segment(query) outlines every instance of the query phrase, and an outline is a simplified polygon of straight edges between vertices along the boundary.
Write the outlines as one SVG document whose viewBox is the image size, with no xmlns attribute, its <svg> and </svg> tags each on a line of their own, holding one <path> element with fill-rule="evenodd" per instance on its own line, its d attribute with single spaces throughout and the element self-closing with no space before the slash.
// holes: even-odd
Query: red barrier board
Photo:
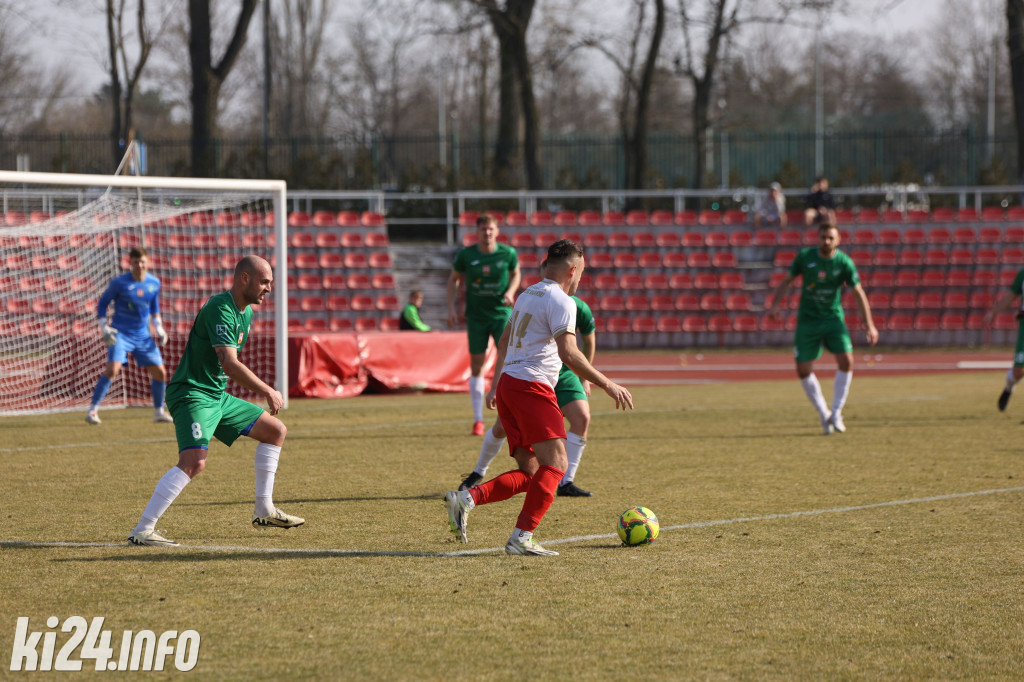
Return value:
<svg viewBox="0 0 1024 682">
<path fill-rule="evenodd" d="M 466 333 L 461 332 L 381 332 L 325 334 L 293 334 L 289 336 L 290 397 L 347 397 L 360 394 L 369 386 L 395 391 L 406 390 L 424 390 L 442 392 L 467 392 L 470 366 Z M 491 345 L 485 366 L 485 376 L 491 377 L 496 353 Z"/>
</svg>

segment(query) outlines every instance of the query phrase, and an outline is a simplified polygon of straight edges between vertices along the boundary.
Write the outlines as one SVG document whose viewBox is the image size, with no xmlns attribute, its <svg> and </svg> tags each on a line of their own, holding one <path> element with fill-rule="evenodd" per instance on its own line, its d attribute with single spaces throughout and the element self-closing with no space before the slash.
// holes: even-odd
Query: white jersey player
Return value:
<svg viewBox="0 0 1024 682">
<path fill-rule="evenodd" d="M 523 292 L 517 300 L 511 318 L 499 342 L 494 384 L 486 397 L 488 408 L 497 409 L 519 468 L 468 490 L 448 492 L 446 498 L 450 529 L 465 542 L 467 513 L 477 505 L 504 500 L 525 491 L 526 497 L 514 530 L 505 547 L 507 553 L 523 555 L 557 555 L 554 551 L 546 550 L 533 540 L 533 533 L 550 506 L 567 465 L 564 421 L 555 396 L 554 387 L 563 361 L 581 378 L 603 388 L 619 407 L 632 409 L 632 397 L 626 389 L 612 382 L 589 363 L 575 342 L 576 303 L 570 297 L 576 290 L 585 265 L 582 247 L 569 240 L 559 240 L 549 247 L 547 257 L 548 267 L 546 279 Z"/>
</svg>

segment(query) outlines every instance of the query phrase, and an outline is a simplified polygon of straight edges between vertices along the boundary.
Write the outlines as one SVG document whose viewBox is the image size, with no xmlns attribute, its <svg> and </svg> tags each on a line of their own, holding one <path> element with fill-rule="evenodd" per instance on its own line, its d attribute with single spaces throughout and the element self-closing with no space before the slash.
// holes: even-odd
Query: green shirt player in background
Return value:
<svg viewBox="0 0 1024 682">
<path fill-rule="evenodd" d="M 155 528 L 156 523 L 189 482 L 204 469 L 210 439 L 215 436 L 229 447 L 241 434 L 259 441 L 255 453 L 255 506 L 251 521 L 254 527 L 294 527 L 304 524 L 304 519 L 283 513 L 272 504 L 272 492 L 280 453 L 287 431 L 285 425 L 275 416 L 283 405 L 282 394 L 261 380 L 237 358 L 248 338 L 252 316 L 251 304 L 260 304 L 273 287 L 273 276 L 270 264 L 258 256 L 250 255 L 241 259 L 235 267 L 232 288 L 211 297 L 196 316 L 184 352 L 167 390 L 167 406 L 174 417 L 179 454 L 178 463 L 161 478 L 135 529 L 130 533 L 129 542 L 138 545 L 173 546 L 179 544 L 161 535 Z M 228 378 L 266 399 L 270 414 L 258 406 L 226 393 Z"/>
<path fill-rule="evenodd" d="M 801 250 L 795 257 L 788 275 L 775 290 L 768 314 L 776 317 L 780 303 L 784 300 L 789 287 L 796 277 L 803 277 L 794 344 L 797 373 L 805 392 L 819 414 L 824 435 L 846 431 L 841 412 L 850 390 L 853 363 L 852 344 L 841 305 L 842 285 L 849 286 L 853 292 L 866 327 L 865 335 L 869 346 L 877 343 L 878 333 L 871 316 L 870 308 L 853 261 L 838 249 L 841 234 L 834 223 L 824 222 L 818 226 L 819 245 Z M 821 356 L 823 346 L 835 355 L 838 367 L 835 377 L 831 410 L 826 403 L 818 380 L 813 372 L 813 362 Z"/>
<path fill-rule="evenodd" d="M 591 389 L 590 382 L 580 379 L 568 366 L 563 364 L 555 388 L 556 400 L 564 416 L 569 422 L 566 444 L 568 465 L 564 475 L 557 488 L 557 496 L 590 497 L 592 493 L 575 485 L 574 480 L 587 440 L 587 434 L 591 417 L 588 399 Z M 466 490 L 481 482 L 490 464 L 506 444 L 506 434 L 500 420 L 496 419 L 494 425 L 485 435 L 475 468 L 460 485 L 459 490 Z M 592 365 L 596 348 L 596 324 L 591 310 L 587 304 L 576 296 L 572 296 L 577 308 L 576 330 L 582 343 L 581 351 Z"/>
<path fill-rule="evenodd" d="M 1005 411 L 1015 386 L 1024 376 L 1024 307 L 1020 307 L 1017 314 L 1018 324 L 1018 332 L 1012 367 L 1007 373 L 1005 386 L 998 400 L 998 407 L 1000 411 Z M 1004 292 L 984 318 L 985 327 L 989 326 L 997 315 L 1008 308 L 1024 294 L 1024 268 L 1017 273 L 1011 285 Z"/>
<path fill-rule="evenodd" d="M 471 367 L 469 386 L 474 418 L 472 435 L 484 435 L 483 406 L 485 391 L 483 373 L 489 339 L 499 340 L 510 316 L 521 278 L 516 250 L 510 246 L 498 242 L 499 229 L 495 217 L 485 214 L 478 217 L 476 223 L 477 243 L 460 249 L 455 257 L 447 286 L 448 326 L 455 329 L 460 319 L 457 309 L 458 292 L 461 284 L 465 283 L 465 316 Z"/>
</svg>

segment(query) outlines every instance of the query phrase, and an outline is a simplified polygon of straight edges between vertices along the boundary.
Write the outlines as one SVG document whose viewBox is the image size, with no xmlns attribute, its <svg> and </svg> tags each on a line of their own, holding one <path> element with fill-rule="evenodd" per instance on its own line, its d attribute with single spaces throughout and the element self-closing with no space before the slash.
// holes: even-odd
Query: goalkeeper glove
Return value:
<svg viewBox="0 0 1024 682">
<path fill-rule="evenodd" d="M 102 336 L 104 344 L 108 346 L 113 346 L 116 342 L 118 330 L 109 326 L 107 319 L 101 319 L 100 322 Z"/>
<path fill-rule="evenodd" d="M 154 328 L 157 339 L 161 347 L 165 346 L 168 340 L 168 335 L 163 326 L 161 321 L 158 317 L 154 322 Z"/>
</svg>

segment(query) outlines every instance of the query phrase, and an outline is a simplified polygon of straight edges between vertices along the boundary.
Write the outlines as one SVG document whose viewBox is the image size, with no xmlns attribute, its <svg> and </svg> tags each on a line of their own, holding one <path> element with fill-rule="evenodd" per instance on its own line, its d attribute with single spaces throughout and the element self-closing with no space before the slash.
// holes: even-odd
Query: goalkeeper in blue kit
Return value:
<svg viewBox="0 0 1024 682">
<path fill-rule="evenodd" d="M 130 271 L 114 278 L 99 299 L 97 314 L 104 343 L 108 346 L 106 367 L 98 379 L 85 420 L 90 424 L 99 424 L 98 408 L 113 381 L 118 375 L 130 352 L 139 368 L 145 368 L 150 376 L 154 410 L 154 422 L 173 422 L 172 418 L 165 409 L 166 371 L 157 342 L 163 347 L 169 338 L 163 327 L 158 301 L 161 285 L 159 279 L 148 273 L 148 254 L 144 248 L 132 248 L 129 257 Z M 108 320 L 108 308 L 112 302 L 114 309 L 113 318 Z M 150 333 L 150 323 L 154 329 Z"/>
</svg>

